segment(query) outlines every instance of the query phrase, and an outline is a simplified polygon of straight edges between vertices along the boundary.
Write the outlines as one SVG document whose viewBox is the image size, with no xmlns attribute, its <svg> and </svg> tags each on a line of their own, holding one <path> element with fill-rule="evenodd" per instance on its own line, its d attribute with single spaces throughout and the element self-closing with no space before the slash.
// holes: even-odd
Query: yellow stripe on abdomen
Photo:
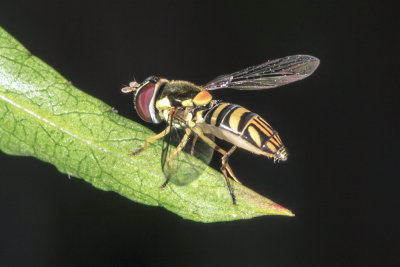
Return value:
<svg viewBox="0 0 400 267">
<path fill-rule="evenodd" d="M 216 123 L 218 116 L 224 108 L 227 108 L 225 107 L 229 105 L 227 104 L 222 104 L 218 106 L 212 114 L 211 117 L 210 124 L 215 126 L 216 124 Z"/>
<path fill-rule="evenodd" d="M 244 114 L 250 111 L 247 110 L 247 109 L 240 107 L 236 109 L 230 114 L 229 115 L 229 122 L 228 122 L 231 129 L 235 132 L 240 132 L 239 129 L 239 124 L 242 119 Z"/>
<path fill-rule="evenodd" d="M 252 140 L 253 140 L 258 147 L 261 147 L 262 144 L 260 143 L 262 142 L 261 137 L 257 129 L 250 125 L 248 128 L 248 131 Z"/>
<path fill-rule="evenodd" d="M 205 116 L 205 122 L 210 124 L 220 129 L 220 131 L 228 131 L 231 133 L 248 142 L 249 144 L 255 146 L 251 149 L 253 152 L 259 150 L 261 155 L 262 154 L 279 159 L 285 160 L 287 154 L 285 149 L 277 132 L 263 119 L 258 115 L 240 106 L 226 103 L 220 103 L 208 111 Z M 229 142 L 233 140 L 225 140 Z M 245 149 L 250 150 L 250 147 Z"/>
</svg>

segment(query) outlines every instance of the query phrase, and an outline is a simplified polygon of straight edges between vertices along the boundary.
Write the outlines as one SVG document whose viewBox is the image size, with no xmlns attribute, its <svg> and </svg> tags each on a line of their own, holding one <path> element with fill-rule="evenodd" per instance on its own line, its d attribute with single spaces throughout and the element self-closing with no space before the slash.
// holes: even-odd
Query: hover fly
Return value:
<svg viewBox="0 0 400 267">
<path fill-rule="evenodd" d="M 287 159 L 287 152 L 277 132 L 260 116 L 241 106 L 213 99 L 209 91 L 227 88 L 242 90 L 259 90 L 272 88 L 288 84 L 306 78 L 314 72 L 319 64 L 319 59 L 306 55 L 295 55 L 268 61 L 227 75 L 220 76 L 202 86 L 185 81 L 176 81 L 154 76 L 150 76 L 140 84 L 136 81 L 130 82 L 128 86 L 121 89 L 123 93 L 135 92 L 134 103 L 137 113 L 144 121 L 157 124 L 164 122 L 168 123 L 166 129 L 160 133 L 147 139 L 141 148 L 129 155 L 135 156 L 147 148 L 149 142 L 163 138 L 163 146 L 161 158 L 162 168 L 167 180 L 161 187 L 165 187 L 169 181 L 182 185 L 188 183 L 197 177 L 202 171 L 203 164 L 196 164 L 191 160 L 184 158 L 191 154 L 208 164 L 215 149 L 222 155 L 222 164 L 221 168 L 234 205 L 236 201 L 228 175 L 239 183 L 228 162 L 230 155 L 239 147 L 246 150 L 278 161 Z M 227 152 L 214 142 L 214 137 L 227 141 L 233 145 Z"/>
</svg>

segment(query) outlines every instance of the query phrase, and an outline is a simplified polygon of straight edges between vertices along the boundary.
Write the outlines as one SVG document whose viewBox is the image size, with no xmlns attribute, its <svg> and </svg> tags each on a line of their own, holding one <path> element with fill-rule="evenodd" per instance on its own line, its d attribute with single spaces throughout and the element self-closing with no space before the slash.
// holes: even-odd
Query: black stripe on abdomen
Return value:
<svg viewBox="0 0 400 267">
<path fill-rule="evenodd" d="M 226 119 L 229 119 L 231 113 L 235 110 L 240 107 L 240 106 L 233 104 L 228 104 L 218 115 L 215 126 L 220 126 L 222 120 L 226 121 Z"/>
<path fill-rule="evenodd" d="M 216 105 L 211 108 L 211 109 L 207 111 L 205 116 L 204 118 L 205 122 L 209 124 L 211 123 L 211 119 L 213 114 L 215 111 L 221 104 L 216 104 Z"/>
</svg>

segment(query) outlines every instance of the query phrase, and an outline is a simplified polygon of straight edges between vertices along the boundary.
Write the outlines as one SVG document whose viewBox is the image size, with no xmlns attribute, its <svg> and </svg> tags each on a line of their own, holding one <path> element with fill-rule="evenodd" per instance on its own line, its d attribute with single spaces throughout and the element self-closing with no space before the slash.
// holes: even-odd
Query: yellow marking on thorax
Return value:
<svg viewBox="0 0 400 267">
<path fill-rule="evenodd" d="M 187 107 L 192 107 L 193 106 L 193 102 L 192 99 L 188 99 L 186 100 L 185 100 L 181 102 L 182 106 Z"/>
<path fill-rule="evenodd" d="M 203 106 L 209 103 L 212 99 L 212 98 L 211 94 L 207 91 L 202 91 L 196 95 L 193 99 L 193 103 L 197 106 Z"/>
<path fill-rule="evenodd" d="M 234 111 L 234 112 L 230 114 L 229 121 L 229 125 L 233 131 L 238 132 L 238 126 L 242 116 L 244 113 L 248 112 L 248 110 L 244 108 L 240 107 L 235 110 Z"/>
<path fill-rule="evenodd" d="M 170 101 L 169 101 L 168 97 L 165 97 L 161 99 L 156 102 L 156 108 L 159 110 L 167 109 L 171 107 Z"/>
<path fill-rule="evenodd" d="M 261 141 L 260 136 L 258 132 L 253 126 L 249 126 L 248 129 L 250 136 L 255 143 L 256 143 L 258 147 L 261 147 Z"/>
<path fill-rule="evenodd" d="M 204 116 L 204 110 L 200 110 L 202 111 L 197 111 L 195 115 L 195 120 L 198 121 L 203 121 L 204 119 L 203 114 Z"/>
</svg>

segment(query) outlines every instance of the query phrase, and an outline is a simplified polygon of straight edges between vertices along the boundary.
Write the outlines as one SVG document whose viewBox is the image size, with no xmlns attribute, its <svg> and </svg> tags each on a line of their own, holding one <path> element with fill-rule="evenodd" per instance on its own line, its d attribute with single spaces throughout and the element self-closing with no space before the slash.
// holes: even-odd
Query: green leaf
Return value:
<svg viewBox="0 0 400 267">
<path fill-rule="evenodd" d="M 249 218 L 264 215 L 293 215 L 290 211 L 243 186 L 232 181 L 238 205 L 233 205 L 222 174 L 208 167 L 198 179 L 186 186 L 169 185 L 164 189 L 159 189 L 165 180 L 160 164 L 161 142 L 151 143 L 148 149 L 132 159 L 128 154 L 143 145 L 145 139 L 155 134 L 141 125 L 118 115 L 113 108 L 75 88 L 62 76 L 38 58 L 34 56 L 0 27 L 0 148 L 3 152 L 11 155 L 32 156 L 55 165 L 60 172 L 83 179 L 99 189 L 114 191 L 134 201 L 148 205 L 162 206 L 184 218 L 196 221 L 207 222 L 225 221 Z"/>
</svg>

